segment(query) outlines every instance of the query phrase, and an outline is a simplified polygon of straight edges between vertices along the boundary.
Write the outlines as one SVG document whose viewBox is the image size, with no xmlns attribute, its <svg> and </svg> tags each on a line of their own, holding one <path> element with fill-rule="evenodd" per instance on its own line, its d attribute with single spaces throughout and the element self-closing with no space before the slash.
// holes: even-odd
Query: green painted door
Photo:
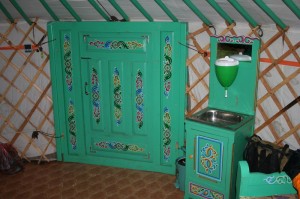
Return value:
<svg viewBox="0 0 300 199">
<path fill-rule="evenodd" d="M 87 163 L 169 173 L 175 173 L 175 159 L 183 154 L 178 148 L 184 144 L 185 69 L 186 48 L 177 42 L 186 43 L 186 25 L 182 23 L 152 23 L 132 22 L 128 23 L 92 22 L 56 22 L 48 24 L 49 40 L 54 40 L 50 44 L 50 58 L 54 114 L 56 134 L 63 137 L 56 140 L 58 160 Z"/>
<path fill-rule="evenodd" d="M 154 79 L 159 76 L 159 70 L 153 70 L 153 63 L 148 60 L 152 57 L 151 52 L 148 47 L 149 34 L 130 33 L 121 35 L 117 34 L 90 34 L 84 38 L 83 42 L 81 67 L 82 73 L 81 83 L 84 87 L 83 103 L 84 105 L 84 121 L 85 143 L 87 154 L 93 156 L 111 158 L 117 158 L 150 162 L 153 161 L 152 155 L 154 154 L 154 142 L 158 135 L 152 132 L 153 126 L 159 126 L 159 117 L 155 117 L 157 104 L 160 95 L 159 88 L 160 82 Z M 96 45 L 102 44 L 110 45 L 102 48 Z"/>
</svg>

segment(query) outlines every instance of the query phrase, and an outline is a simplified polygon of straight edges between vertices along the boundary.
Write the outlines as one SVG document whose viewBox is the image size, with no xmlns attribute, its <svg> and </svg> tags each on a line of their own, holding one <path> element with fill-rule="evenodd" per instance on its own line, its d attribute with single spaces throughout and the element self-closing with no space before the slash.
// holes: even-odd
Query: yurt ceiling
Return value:
<svg viewBox="0 0 300 199">
<path fill-rule="evenodd" d="M 299 97 L 300 93 L 300 39 L 300 0 L 155 0 L 0 0 L 0 125 L 0 142 L 8 142 L 14 145 L 22 157 L 28 160 L 32 157 L 37 157 L 41 160 L 49 160 L 48 154 L 55 153 L 55 136 L 52 101 L 49 55 L 47 32 L 47 23 L 53 21 L 75 21 L 79 22 L 90 21 L 113 21 L 110 23 L 117 23 L 138 21 L 153 22 L 160 21 L 187 22 L 189 26 L 187 40 L 189 51 L 186 66 L 189 74 L 186 89 L 188 104 L 186 115 L 190 115 L 208 106 L 209 92 L 209 52 L 210 48 L 209 37 L 214 34 L 221 35 L 243 35 L 261 38 L 260 61 L 259 69 L 260 69 L 257 100 L 255 133 L 263 138 L 281 145 L 288 143 L 293 150 L 300 147 L 300 101 Z M 34 49 L 29 51 L 24 49 L 27 43 Z"/>
<path fill-rule="evenodd" d="M 299 15 L 300 0 L 254 0 L 250 1 L 236 0 L 168 0 L 155 0 L 151 1 L 147 0 L 1 0 L 0 9 L 1 7 L 0 17 L 1 23 L 23 18 L 29 22 L 36 17 L 49 21 L 55 20 L 64 21 L 105 21 L 110 19 L 110 16 L 114 16 L 119 20 L 124 19 L 127 21 L 172 21 L 195 22 L 201 20 L 210 25 L 218 24 L 225 20 L 221 17 L 226 17 L 227 21 L 244 22 L 251 21 L 252 25 L 256 24 L 261 25 L 269 25 L 275 23 L 283 27 L 299 27 Z"/>
</svg>

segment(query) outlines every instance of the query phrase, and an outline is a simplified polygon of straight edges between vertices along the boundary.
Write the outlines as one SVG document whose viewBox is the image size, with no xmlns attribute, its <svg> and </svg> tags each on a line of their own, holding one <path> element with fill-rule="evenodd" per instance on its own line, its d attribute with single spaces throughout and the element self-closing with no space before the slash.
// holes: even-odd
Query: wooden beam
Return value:
<svg viewBox="0 0 300 199">
<path fill-rule="evenodd" d="M 10 1 L 12 4 L 20 14 L 30 26 L 31 26 L 33 22 L 32 22 L 23 10 L 16 1 L 17 0 L 10 0 Z"/>
<path fill-rule="evenodd" d="M 81 20 L 81 18 L 79 16 L 71 6 L 66 0 L 60 0 L 60 1 L 62 4 L 69 12 L 76 20 L 78 22 L 82 21 Z"/>
</svg>

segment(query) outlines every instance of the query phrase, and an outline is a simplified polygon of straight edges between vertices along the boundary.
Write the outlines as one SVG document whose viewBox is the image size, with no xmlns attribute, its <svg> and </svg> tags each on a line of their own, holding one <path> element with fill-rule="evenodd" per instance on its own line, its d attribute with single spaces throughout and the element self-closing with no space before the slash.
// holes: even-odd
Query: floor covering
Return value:
<svg viewBox="0 0 300 199">
<path fill-rule="evenodd" d="M 174 184 L 175 180 L 175 176 L 166 174 L 126 169 L 75 163 L 54 162 L 38 164 L 34 163 L 26 163 L 23 171 L 13 175 L 7 175 L 0 173 L 0 199 L 182 199 L 184 194 L 183 192 L 175 188 Z"/>
<path fill-rule="evenodd" d="M 185 193 L 174 187 L 175 180 L 175 176 L 171 175 L 152 172 L 134 170 L 94 165 L 74 163 L 65 163 L 53 161 L 39 164 L 35 163 L 28 163 L 24 164 L 24 170 L 14 175 L 8 175 L 0 173 L 0 199 L 183 199 Z M 291 195 L 287 196 L 276 196 L 264 197 L 260 199 L 297 199 L 297 195 Z M 247 196 L 242 199 L 249 199 Z"/>
</svg>

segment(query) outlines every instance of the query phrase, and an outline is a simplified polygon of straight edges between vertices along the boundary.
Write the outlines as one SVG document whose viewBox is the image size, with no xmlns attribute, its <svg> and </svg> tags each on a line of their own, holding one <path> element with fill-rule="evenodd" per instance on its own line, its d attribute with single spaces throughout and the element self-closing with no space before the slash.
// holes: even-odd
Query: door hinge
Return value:
<svg viewBox="0 0 300 199">
<path fill-rule="evenodd" d="M 145 35 L 141 36 L 148 42 L 146 43 L 149 43 L 149 39 L 150 41 L 149 36 L 150 35 Z"/>
<path fill-rule="evenodd" d="M 83 34 L 83 38 L 84 42 L 86 42 L 86 38 L 90 36 L 89 34 L 85 34 L 84 36 Z"/>
<path fill-rule="evenodd" d="M 145 156 L 144 159 L 150 160 L 151 155 L 149 151 Z"/>
<path fill-rule="evenodd" d="M 92 153 L 96 153 L 96 150 L 94 150 L 93 151 L 92 146 L 90 146 L 90 152 Z"/>
</svg>

